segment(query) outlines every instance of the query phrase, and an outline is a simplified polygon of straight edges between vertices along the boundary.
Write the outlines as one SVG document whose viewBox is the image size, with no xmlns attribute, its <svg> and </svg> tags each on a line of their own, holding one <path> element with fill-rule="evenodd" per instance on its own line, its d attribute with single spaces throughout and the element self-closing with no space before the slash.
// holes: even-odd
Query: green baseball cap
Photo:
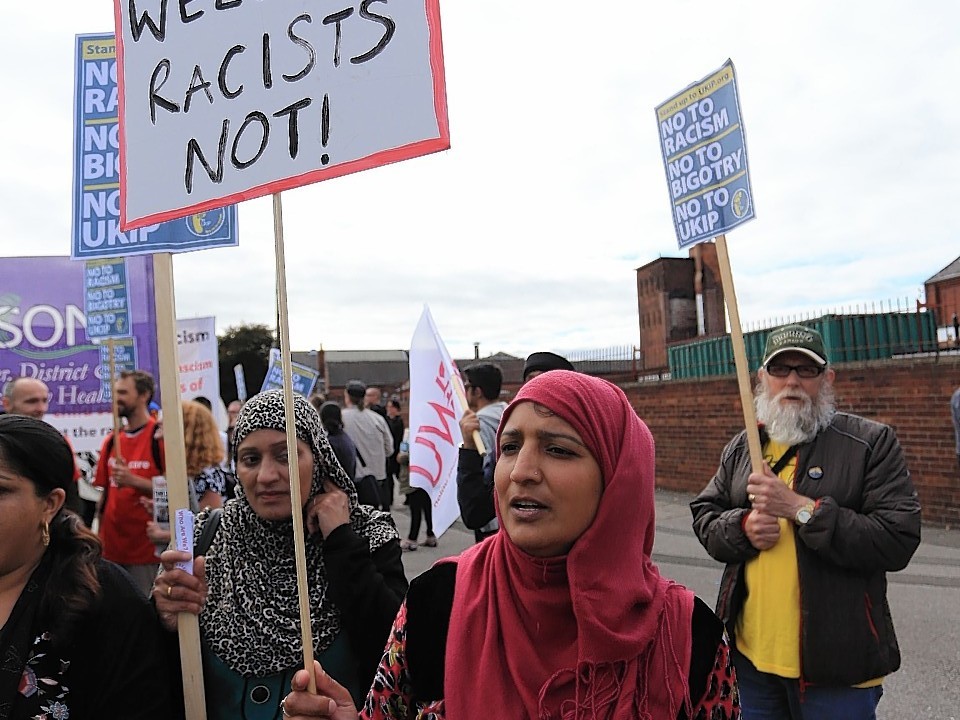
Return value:
<svg viewBox="0 0 960 720">
<path fill-rule="evenodd" d="M 771 332 L 766 341 L 764 356 L 762 365 L 766 366 L 774 357 L 785 352 L 797 352 L 807 355 L 822 366 L 826 366 L 828 362 L 822 337 L 818 331 L 802 325 L 787 325 Z"/>
</svg>

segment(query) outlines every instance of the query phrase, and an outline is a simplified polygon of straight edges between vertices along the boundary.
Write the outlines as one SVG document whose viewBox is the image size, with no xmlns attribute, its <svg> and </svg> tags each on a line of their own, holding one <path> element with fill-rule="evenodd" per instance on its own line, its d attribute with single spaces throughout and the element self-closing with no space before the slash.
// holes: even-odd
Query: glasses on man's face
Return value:
<svg viewBox="0 0 960 720">
<path fill-rule="evenodd" d="M 476 386 L 469 383 L 465 383 L 463 387 L 465 392 L 469 392 L 472 388 L 476 387 Z"/>
<path fill-rule="evenodd" d="M 811 365 L 807 364 L 801 365 L 792 365 L 780 363 L 771 363 L 766 366 L 766 372 L 773 377 L 782 378 L 788 377 L 794 370 L 800 379 L 812 379 L 817 377 L 824 372 L 824 367 L 817 365 Z"/>
</svg>

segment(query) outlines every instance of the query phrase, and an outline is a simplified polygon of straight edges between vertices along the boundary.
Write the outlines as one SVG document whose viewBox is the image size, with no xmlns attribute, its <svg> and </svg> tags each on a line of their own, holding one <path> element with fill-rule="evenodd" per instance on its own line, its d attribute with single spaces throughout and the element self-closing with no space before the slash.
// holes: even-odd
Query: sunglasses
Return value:
<svg viewBox="0 0 960 720">
<path fill-rule="evenodd" d="M 795 371 L 798 377 L 802 379 L 812 379 L 817 377 L 823 373 L 825 368 L 817 365 L 793 365 L 778 363 L 770 363 L 765 368 L 767 373 L 773 377 L 782 378 L 788 377 L 792 371 Z"/>
</svg>

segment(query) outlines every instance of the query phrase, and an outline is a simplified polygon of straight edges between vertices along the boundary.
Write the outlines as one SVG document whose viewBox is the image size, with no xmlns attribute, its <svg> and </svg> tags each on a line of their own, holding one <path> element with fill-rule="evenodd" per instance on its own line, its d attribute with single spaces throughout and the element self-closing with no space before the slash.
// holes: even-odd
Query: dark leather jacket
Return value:
<svg viewBox="0 0 960 720">
<path fill-rule="evenodd" d="M 906 568 L 920 541 L 920 505 L 895 434 L 891 427 L 847 413 L 837 413 L 827 428 L 798 450 L 795 491 L 820 501 L 811 521 L 797 528 L 796 541 L 801 600 L 801 682 L 848 686 L 886 675 L 900 667 L 900 655 L 886 596 L 886 572 Z M 747 539 L 741 523 L 750 509 L 746 487 L 751 468 L 745 431 L 728 443 L 715 476 L 691 504 L 694 531 L 712 558 L 726 564 L 716 610 L 732 637 L 746 591 L 743 575 L 743 564 L 760 553 Z"/>
</svg>

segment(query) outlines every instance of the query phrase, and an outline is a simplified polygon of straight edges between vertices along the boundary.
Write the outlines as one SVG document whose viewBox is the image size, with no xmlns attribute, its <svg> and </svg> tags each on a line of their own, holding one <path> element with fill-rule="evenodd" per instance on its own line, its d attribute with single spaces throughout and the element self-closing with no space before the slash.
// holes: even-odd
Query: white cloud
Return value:
<svg viewBox="0 0 960 720">
<path fill-rule="evenodd" d="M 960 146 L 955 130 L 960 102 L 952 88 L 960 68 L 960 5 L 814 1 L 801 6 L 693 0 L 656 6 L 441 1 L 452 147 L 448 152 L 283 193 L 291 333 L 295 348 L 406 348 L 423 304 L 427 302 L 452 353 L 469 356 L 476 340 L 484 351 L 527 351 L 638 343 L 634 268 L 677 251 L 654 121 L 653 106 L 731 58 L 737 66 L 758 219 L 727 237 L 744 322 L 900 297 L 916 298 L 919 285 L 960 253 L 955 210 Z M 20 109 L 0 117 L 7 171 L 0 185 L 0 254 L 68 254 L 70 225 L 73 35 L 112 29 L 112 5 L 101 0 L 73 0 L 38 22 L 33 7 L 4 5 L 0 36 L 11 62 L 0 80 L 0 95 Z M 220 328 L 241 322 L 275 323 L 271 203 L 263 198 L 240 206 L 240 247 L 176 257 L 177 310 L 181 316 L 216 314 Z"/>
</svg>

